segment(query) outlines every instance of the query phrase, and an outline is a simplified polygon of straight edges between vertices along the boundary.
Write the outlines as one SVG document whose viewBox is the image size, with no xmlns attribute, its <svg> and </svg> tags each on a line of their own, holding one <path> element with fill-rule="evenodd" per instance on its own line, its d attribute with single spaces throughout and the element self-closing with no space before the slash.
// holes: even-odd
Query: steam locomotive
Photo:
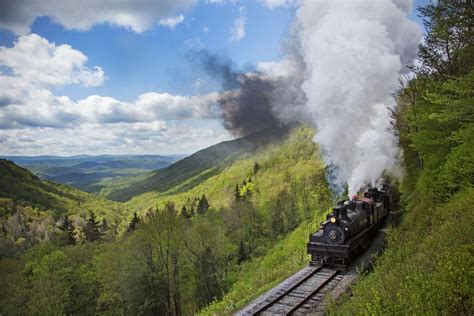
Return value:
<svg viewBox="0 0 474 316">
<path fill-rule="evenodd" d="M 325 265 L 334 267 L 342 270 L 346 269 L 354 258 L 356 254 L 369 245 L 370 241 L 377 230 L 382 224 L 387 215 L 392 209 L 392 195 L 389 187 L 384 185 L 383 189 L 370 188 L 363 194 L 364 198 L 359 198 L 355 196 L 351 199 L 340 201 L 320 226 L 320 230 L 314 233 L 310 234 L 307 246 L 307 253 L 311 255 L 311 260 L 310 265 L 314 265 L 321 266 Z"/>
</svg>

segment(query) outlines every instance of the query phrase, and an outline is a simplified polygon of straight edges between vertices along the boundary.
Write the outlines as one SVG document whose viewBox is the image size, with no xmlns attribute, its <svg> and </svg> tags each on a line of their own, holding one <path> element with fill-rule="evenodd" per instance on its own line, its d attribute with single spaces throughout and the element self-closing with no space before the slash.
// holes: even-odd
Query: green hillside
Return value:
<svg viewBox="0 0 474 316">
<path fill-rule="evenodd" d="M 66 215 L 75 225 L 78 242 L 84 238 L 83 232 L 86 225 L 86 218 L 93 212 L 99 219 L 108 221 L 113 228 L 120 231 L 129 219 L 125 208 L 118 203 L 101 198 L 68 186 L 41 180 L 31 172 L 5 159 L 0 159 L 0 220 L 1 224 L 0 253 L 0 259 L 18 256 L 26 250 L 47 241 L 58 241 L 61 235 L 60 226 Z M 113 238 L 112 234 L 106 238 Z"/>
<path fill-rule="evenodd" d="M 251 151 L 240 153 L 238 158 L 232 157 L 233 162 L 225 166 L 219 166 L 223 169 L 215 175 L 208 169 L 197 175 L 164 192 L 155 191 L 137 195 L 125 204 L 131 210 L 140 212 L 154 206 L 163 206 L 166 202 L 171 200 L 180 206 L 185 205 L 190 205 L 196 197 L 201 197 L 204 193 L 211 202 L 212 206 L 217 209 L 225 208 L 231 206 L 234 200 L 235 188 L 237 184 L 242 191 L 242 182 L 251 179 L 252 201 L 259 207 L 266 207 L 273 201 L 279 192 L 286 189 L 291 182 L 298 182 L 299 186 L 316 184 L 323 186 L 325 182 L 324 176 L 325 168 L 316 145 L 311 141 L 315 131 L 306 127 L 298 127 L 285 132 L 280 140 L 272 137 L 272 141 L 266 141 L 264 145 Z M 254 169 L 256 162 L 259 170 L 254 174 Z M 205 149 L 200 153 L 206 153 Z M 175 164 L 169 168 L 175 168 Z"/>
<path fill-rule="evenodd" d="M 273 143 L 279 142 L 285 135 L 289 131 L 285 128 L 275 128 L 277 127 L 264 130 L 239 139 L 223 142 L 200 151 L 173 164 L 167 168 L 133 178 L 100 183 L 106 187 L 101 190 L 101 195 L 105 196 L 110 199 L 118 201 L 125 201 L 129 200 L 133 197 L 148 192 L 165 192 L 172 189 L 176 192 L 183 192 L 195 186 L 205 180 L 219 173 L 234 162 L 246 154 L 251 154 L 261 148 Z"/>
<path fill-rule="evenodd" d="M 71 314 L 133 314 L 139 310 L 146 314 L 168 314 L 180 309 L 182 314 L 194 314 L 230 291 L 234 293 L 249 279 L 244 276 L 256 268 L 267 253 L 277 244 L 277 248 L 286 249 L 285 237 L 298 227 L 301 234 L 307 222 L 318 216 L 333 203 L 325 178 L 325 169 L 318 148 L 312 141 L 314 130 L 304 127 L 295 127 L 287 130 L 270 130 L 242 139 L 221 144 L 202 151 L 184 163 L 168 167 L 178 173 L 179 165 L 190 178 L 183 178 L 173 186 L 169 183 L 160 187 L 161 191 L 147 192 L 136 196 L 126 203 L 116 203 L 123 211 L 123 220 L 128 222 L 125 232 L 119 235 L 107 234 L 94 241 L 88 239 L 87 231 L 96 226 L 100 233 L 102 227 L 87 219 L 73 221 L 79 241 L 74 245 L 65 246 L 51 239 L 33 245 L 23 241 L 23 234 L 15 235 L 10 227 L 12 222 L 21 228 L 21 222 L 12 217 L 7 221 L 9 233 L 1 243 L 21 243 L 26 249 L 25 253 L 0 260 L 0 314 L 19 306 L 18 314 L 46 314 L 56 312 Z M 266 280 L 282 278 L 305 262 L 306 258 L 300 255 L 297 261 L 291 255 L 281 270 L 268 271 Z M 218 173 L 203 160 L 219 157 L 224 161 L 213 161 L 220 166 Z M 241 303 L 253 296 L 259 284 L 251 286 L 252 291 L 242 292 Z M 54 289 L 47 295 L 40 289 L 45 286 Z M 47 185 L 35 178 L 35 186 Z M 139 217 L 132 221 L 130 214 L 137 212 Z M 56 236 L 65 236 L 62 232 L 54 228 Z M 297 244 L 294 237 L 289 237 L 293 246 Z M 32 226 L 28 225 L 27 232 L 32 232 Z M 286 250 L 281 250 L 277 256 L 281 256 Z M 267 268 L 273 264 L 265 263 Z"/>
<path fill-rule="evenodd" d="M 48 181 L 42 181 L 30 171 L 24 168 L 20 167 L 5 159 L 0 159 L 0 197 L 4 203 L 10 200 L 16 204 L 27 206 L 40 211 L 49 211 L 56 216 L 63 214 L 73 214 L 81 212 L 95 211 L 102 215 L 109 214 L 121 210 L 120 204 L 86 193 L 68 186 Z"/>
</svg>

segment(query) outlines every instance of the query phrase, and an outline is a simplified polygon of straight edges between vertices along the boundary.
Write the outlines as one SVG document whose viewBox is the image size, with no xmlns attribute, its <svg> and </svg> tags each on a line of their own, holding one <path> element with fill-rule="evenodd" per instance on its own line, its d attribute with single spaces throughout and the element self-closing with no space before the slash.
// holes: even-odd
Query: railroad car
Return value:
<svg viewBox="0 0 474 316">
<path fill-rule="evenodd" d="M 340 201 L 327 216 L 326 220 L 321 223 L 319 231 L 310 234 L 307 246 L 307 253 L 311 255 L 311 260 L 310 265 L 327 266 L 331 266 L 342 270 L 346 269 L 357 254 L 363 249 L 367 248 L 375 233 L 382 224 L 387 215 L 392 210 L 392 198 L 389 186 L 384 186 L 383 189 L 370 188 L 364 193 L 362 198 L 355 196 L 351 199 Z"/>
</svg>

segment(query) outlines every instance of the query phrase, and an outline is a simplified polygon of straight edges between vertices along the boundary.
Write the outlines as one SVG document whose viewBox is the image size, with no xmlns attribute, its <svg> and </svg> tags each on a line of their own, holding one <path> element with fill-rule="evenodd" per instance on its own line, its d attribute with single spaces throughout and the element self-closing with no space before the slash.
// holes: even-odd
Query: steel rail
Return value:
<svg viewBox="0 0 474 316">
<path fill-rule="evenodd" d="M 300 308 L 310 299 L 319 292 L 337 275 L 339 271 L 336 270 L 325 280 L 318 287 L 312 291 L 299 302 L 296 306 L 292 307 L 290 311 L 287 312 L 287 315 L 292 315 Z"/>
<path fill-rule="evenodd" d="M 252 315 L 259 315 L 264 311 L 279 301 L 301 285 L 311 278 L 318 272 L 323 268 L 319 267 L 318 268 L 314 268 L 314 270 L 309 273 L 309 274 L 293 285 L 286 290 L 281 294 L 276 297 L 269 302 L 268 302 L 257 310 L 256 312 L 252 313 Z"/>
</svg>

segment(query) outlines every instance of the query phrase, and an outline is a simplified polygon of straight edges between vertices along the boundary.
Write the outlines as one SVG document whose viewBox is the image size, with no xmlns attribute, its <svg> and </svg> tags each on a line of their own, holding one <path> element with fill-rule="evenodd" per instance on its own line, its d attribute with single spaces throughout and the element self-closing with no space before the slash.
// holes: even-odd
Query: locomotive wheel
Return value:
<svg viewBox="0 0 474 316">
<path fill-rule="evenodd" d="M 332 224 L 327 224 L 324 230 L 324 241 L 329 244 L 333 244 L 340 245 L 345 241 L 345 234 L 344 230 L 340 226 Z"/>
</svg>

